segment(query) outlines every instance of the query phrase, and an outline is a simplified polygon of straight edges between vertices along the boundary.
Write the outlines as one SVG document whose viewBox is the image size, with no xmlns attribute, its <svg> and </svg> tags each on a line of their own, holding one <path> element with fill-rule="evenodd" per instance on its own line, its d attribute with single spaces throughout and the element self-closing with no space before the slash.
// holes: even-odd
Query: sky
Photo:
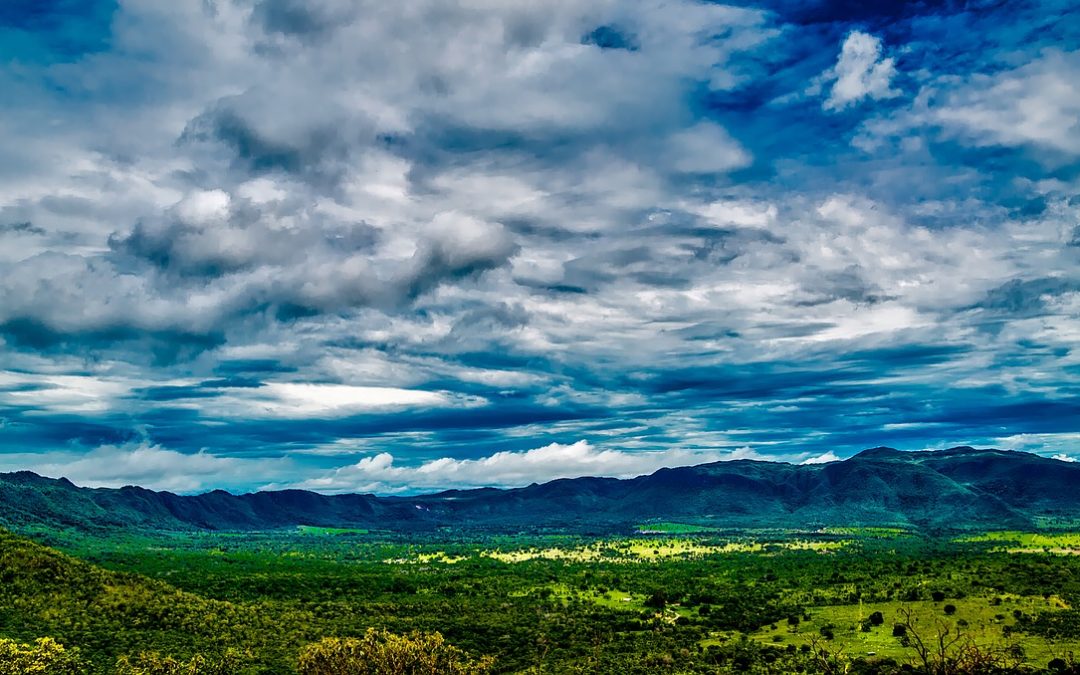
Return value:
<svg viewBox="0 0 1080 675">
<path fill-rule="evenodd" d="M 634 476 L 664 467 L 737 459 L 823 463 L 878 445 L 914 450 L 973 444 L 1080 458 L 1080 11 L 1073 2 L 880 2 L 777 0 L 729 5 L 688 0 L 409 0 L 16 0 L 0 3 L 0 471 L 29 470 L 91 486 L 138 485 L 184 493 L 301 487 L 325 492 L 410 493 L 478 485 L 512 486 L 582 475 Z"/>
</svg>

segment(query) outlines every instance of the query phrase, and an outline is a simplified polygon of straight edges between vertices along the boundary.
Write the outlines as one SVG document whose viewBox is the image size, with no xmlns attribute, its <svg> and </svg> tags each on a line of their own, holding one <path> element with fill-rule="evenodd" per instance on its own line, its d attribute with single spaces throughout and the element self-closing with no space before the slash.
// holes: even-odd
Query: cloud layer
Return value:
<svg viewBox="0 0 1080 675">
<path fill-rule="evenodd" d="M 376 2 L 253 0 L 169 4 L 128 0 L 1 16 L 0 98 L 0 451 L 5 467 L 36 467 L 103 485 L 127 481 L 182 490 L 294 483 L 327 489 L 415 490 L 490 482 L 507 485 L 582 472 L 621 475 L 752 452 L 754 456 L 827 461 L 876 444 L 912 448 L 982 443 L 1075 455 L 1080 407 L 1080 189 L 1079 21 L 1070 2 L 853 8 L 829 3 L 577 2 Z"/>
<path fill-rule="evenodd" d="M 502 451 L 486 457 L 459 460 L 447 457 L 430 460 L 415 466 L 399 466 L 393 454 L 385 452 L 363 458 L 357 462 L 288 486 L 325 492 L 390 492 L 450 488 L 511 487 L 563 478 L 594 476 L 630 478 L 651 473 L 661 468 L 737 459 L 763 459 L 745 447 L 731 451 L 688 451 L 677 449 L 633 452 L 616 450 L 600 450 L 583 440 L 567 445 L 555 443 L 542 447 L 518 452 Z"/>
</svg>

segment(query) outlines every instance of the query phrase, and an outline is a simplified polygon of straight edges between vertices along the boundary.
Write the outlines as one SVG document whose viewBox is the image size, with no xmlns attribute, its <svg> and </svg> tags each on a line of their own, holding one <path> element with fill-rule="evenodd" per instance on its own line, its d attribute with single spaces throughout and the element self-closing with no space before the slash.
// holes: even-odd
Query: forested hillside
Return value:
<svg viewBox="0 0 1080 675">
<path fill-rule="evenodd" d="M 119 675 L 223 675 L 294 672 L 309 674 L 369 672 L 352 667 L 359 662 L 410 664 L 416 674 L 445 672 L 478 673 L 488 670 L 491 659 L 474 660 L 445 642 L 438 633 L 403 636 L 371 630 L 359 632 L 363 639 L 327 639 L 320 630 L 329 624 L 298 607 L 257 602 L 243 603 L 207 599 L 140 575 L 107 571 L 0 529 L 0 672 L 5 675 L 107 673 Z"/>
<path fill-rule="evenodd" d="M 835 523 L 941 529 L 1032 526 L 1048 518 L 1080 519 L 1080 466 L 1026 453 L 961 447 L 938 452 L 901 452 L 885 448 L 870 449 L 847 460 L 815 466 L 741 460 L 670 469 L 629 480 L 605 478 L 564 479 L 517 489 L 479 489 L 406 497 L 381 497 L 355 494 L 325 495 L 296 490 L 233 495 L 221 490 L 191 497 L 139 488 L 82 489 L 63 479 L 47 479 L 28 472 L 0 475 L 0 521 L 13 527 L 38 524 L 52 527 L 156 529 L 265 530 L 302 525 L 424 531 L 444 526 L 489 531 L 517 531 L 549 527 L 584 532 L 624 532 L 645 520 L 691 520 L 719 527 L 802 527 Z"/>
</svg>

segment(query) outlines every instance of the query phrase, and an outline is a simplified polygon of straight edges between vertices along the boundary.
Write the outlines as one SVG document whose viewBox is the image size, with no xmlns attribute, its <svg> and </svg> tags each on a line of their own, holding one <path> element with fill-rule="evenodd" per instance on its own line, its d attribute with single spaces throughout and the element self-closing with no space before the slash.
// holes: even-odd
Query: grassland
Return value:
<svg viewBox="0 0 1080 675">
<path fill-rule="evenodd" d="M 879 656 L 902 660 L 911 655 L 910 639 L 906 642 L 892 633 L 895 625 L 909 623 L 927 639 L 935 639 L 940 632 L 955 634 L 958 630 L 982 647 L 1019 649 L 1029 662 L 1042 663 L 1069 651 L 1080 651 L 1080 640 L 1070 639 L 1050 643 L 1043 637 L 1024 634 L 1015 630 L 1017 623 L 1015 612 L 1032 615 L 1069 609 L 1069 605 L 1059 597 L 1003 595 L 935 601 L 883 602 L 814 607 L 809 607 L 797 625 L 791 625 L 786 620 L 765 626 L 751 634 L 754 640 L 776 645 L 808 645 L 830 633 L 833 647 L 852 656 Z M 869 618 L 874 611 L 881 612 L 884 622 L 880 625 L 870 625 Z M 947 613 L 945 607 L 956 608 Z"/>
<path fill-rule="evenodd" d="M 301 534 L 316 535 L 364 535 L 369 533 L 368 529 L 322 527 L 303 525 L 299 525 L 296 530 Z"/>
</svg>

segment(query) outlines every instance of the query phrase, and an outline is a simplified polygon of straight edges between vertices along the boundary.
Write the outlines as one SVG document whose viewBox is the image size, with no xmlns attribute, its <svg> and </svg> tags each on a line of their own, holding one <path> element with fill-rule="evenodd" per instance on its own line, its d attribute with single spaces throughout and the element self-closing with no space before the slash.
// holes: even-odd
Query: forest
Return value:
<svg viewBox="0 0 1080 675">
<path fill-rule="evenodd" d="M 1080 672 L 1080 556 L 1080 535 L 1069 533 L 995 532 L 927 535 L 902 528 L 854 527 L 806 530 L 715 530 L 682 523 L 648 523 L 625 535 L 593 537 L 555 532 L 505 535 L 444 530 L 424 535 L 314 527 L 255 532 L 117 532 L 38 527 L 0 534 L 0 673 L 293 673 L 326 675 L 356 673 L 965 673 Z"/>
</svg>

